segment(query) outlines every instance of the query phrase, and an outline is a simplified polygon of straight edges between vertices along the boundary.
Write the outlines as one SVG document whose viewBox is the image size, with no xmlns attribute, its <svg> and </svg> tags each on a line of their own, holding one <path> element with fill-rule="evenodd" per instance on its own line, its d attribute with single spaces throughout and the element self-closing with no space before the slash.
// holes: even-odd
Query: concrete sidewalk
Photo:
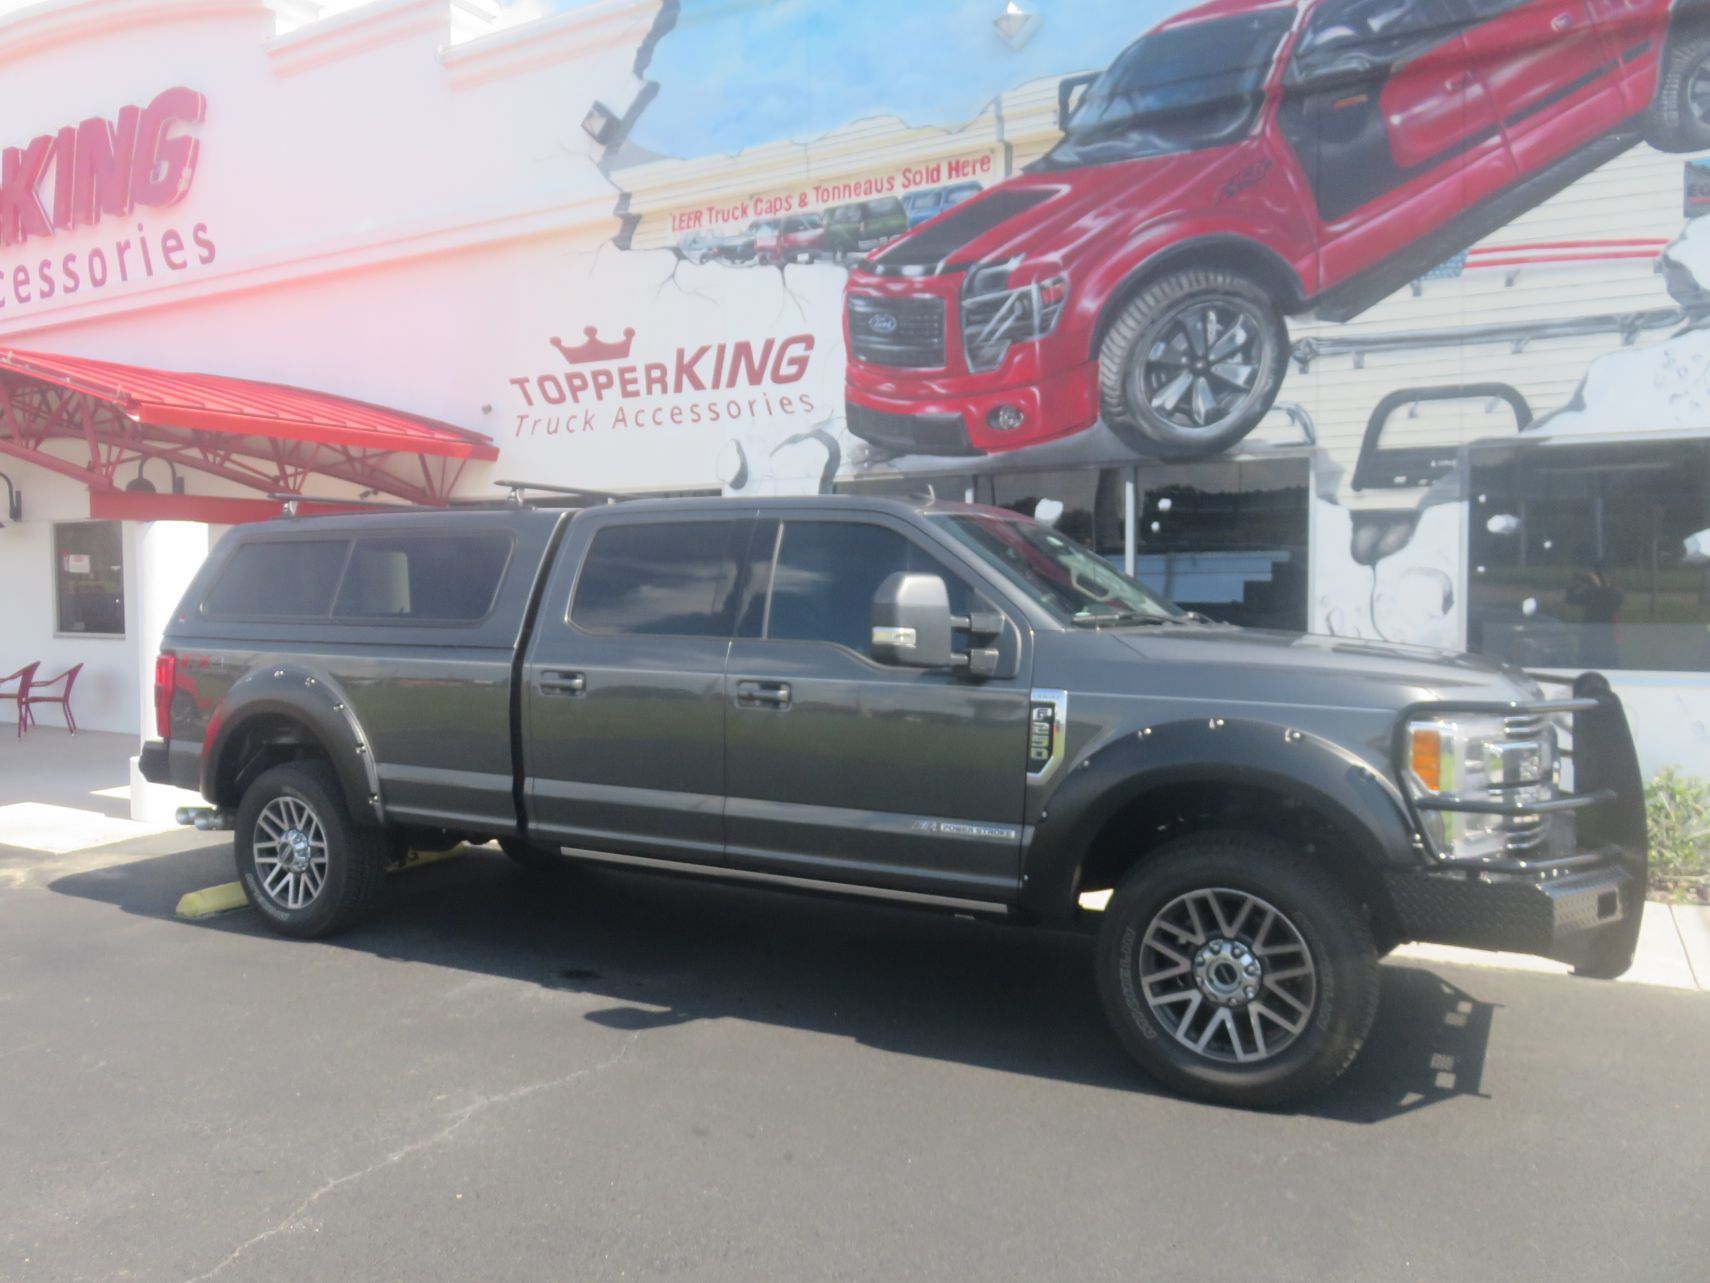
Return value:
<svg viewBox="0 0 1710 1283">
<path fill-rule="evenodd" d="M 89 731 L 73 736 L 51 727 L 36 727 L 20 740 L 0 732 L 0 846 L 62 854 L 175 831 L 170 822 L 136 822 L 130 800 L 130 761 L 139 747 L 133 737 Z M 1710 907 L 1651 903 L 1646 904 L 1636 962 L 1622 981 L 1710 992 Z M 1396 951 L 1396 958 L 1567 975 L 1569 967 L 1526 955 L 1487 952 L 1432 945 L 1407 945 Z M 1102 907 L 1102 898 L 1087 897 L 1087 907 Z"/>
</svg>

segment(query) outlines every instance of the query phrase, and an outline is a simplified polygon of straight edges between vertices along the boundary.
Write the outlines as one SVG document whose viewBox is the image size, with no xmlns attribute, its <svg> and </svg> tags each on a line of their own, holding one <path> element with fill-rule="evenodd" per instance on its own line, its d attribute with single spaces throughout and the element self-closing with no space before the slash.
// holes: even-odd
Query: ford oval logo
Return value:
<svg viewBox="0 0 1710 1283">
<path fill-rule="evenodd" d="M 895 332 L 898 322 L 894 314 L 887 312 L 875 312 L 870 315 L 867 322 L 869 329 L 874 333 L 880 335 L 888 335 Z"/>
</svg>

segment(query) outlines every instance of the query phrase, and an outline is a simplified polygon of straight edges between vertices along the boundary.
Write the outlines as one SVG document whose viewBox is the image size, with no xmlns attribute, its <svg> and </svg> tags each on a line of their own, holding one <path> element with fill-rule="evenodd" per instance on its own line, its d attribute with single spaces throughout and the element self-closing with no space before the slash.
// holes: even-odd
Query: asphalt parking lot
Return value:
<svg viewBox="0 0 1710 1283">
<path fill-rule="evenodd" d="M 1696 993 L 1479 969 L 1386 964 L 1381 1014 L 1366 1054 L 1335 1092 L 1305 1111 L 1259 1116 L 1160 1095 L 1132 1070 L 1103 1023 L 1090 985 L 1087 941 L 898 910 L 605 871 L 531 877 L 485 848 L 389 879 L 387 914 L 369 929 L 311 945 L 271 938 L 247 910 L 195 924 L 172 916 L 180 893 L 230 878 L 227 839 L 176 832 L 58 857 L 0 847 L 0 1272 L 4 1280 L 995 1279 L 1242 1277 L 1257 1279 L 1703 1278 L 1710 999 Z"/>
</svg>

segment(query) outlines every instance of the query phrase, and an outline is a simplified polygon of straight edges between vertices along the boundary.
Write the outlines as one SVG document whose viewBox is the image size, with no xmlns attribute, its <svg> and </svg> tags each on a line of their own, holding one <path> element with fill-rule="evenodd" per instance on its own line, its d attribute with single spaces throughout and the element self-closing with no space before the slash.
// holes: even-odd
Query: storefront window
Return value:
<svg viewBox="0 0 1710 1283">
<path fill-rule="evenodd" d="M 1135 578 L 1164 597 L 1216 620 L 1251 627 L 1303 632 L 1307 627 L 1308 467 L 1302 459 L 1253 463 L 1205 464 L 1191 468 L 1141 469 Z"/>
<path fill-rule="evenodd" d="M 122 529 L 119 522 L 58 523 L 54 528 L 55 577 L 57 606 L 56 629 L 61 634 L 120 636 L 125 634 L 122 539 Z"/>
<path fill-rule="evenodd" d="M 1516 664 L 1539 667 L 1710 671 L 1710 441 L 1596 447 L 1536 445 L 1487 461 L 1473 454 L 1469 535 L 1469 648 Z"/>
<path fill-rule="evenodd" d="M 1124 511 L 1123 470 L 1114 468 L 1005 473 L 981 480 L 991 491 L 982 500 L 1035 518 L 1120 565 L 1124 555 Z"/>
</svg>

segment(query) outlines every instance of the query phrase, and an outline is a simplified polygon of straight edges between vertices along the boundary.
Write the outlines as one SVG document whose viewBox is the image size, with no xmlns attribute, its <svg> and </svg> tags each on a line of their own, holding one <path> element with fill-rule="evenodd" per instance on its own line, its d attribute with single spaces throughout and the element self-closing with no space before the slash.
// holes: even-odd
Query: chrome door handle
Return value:
<svg viewBox="0 0 1710 1283">
<path fill-rule="evenodd" d="M 546 670 L 541 673 L 537 684 L 540 691 L 544 694 L 577 695 L 584 693 L 586 686 L 585 677 L 583 673 L 558 670 Z"/>
<path fill-rule="evenodd" d="M 1550 23 L 1553 30 L 1559 33 L 1567 30 L 1574 25 L 1574 16 L 1570 13 L 1564 12 L 1555 16 Z"/>
<path fill-rule="evenodd" d="M 791 701 L 791 690 L 786 682 L 743 680 L 737 683 L 736 694 L 738 704 L 750 706 L 787 707 Z"/>
</svg>

